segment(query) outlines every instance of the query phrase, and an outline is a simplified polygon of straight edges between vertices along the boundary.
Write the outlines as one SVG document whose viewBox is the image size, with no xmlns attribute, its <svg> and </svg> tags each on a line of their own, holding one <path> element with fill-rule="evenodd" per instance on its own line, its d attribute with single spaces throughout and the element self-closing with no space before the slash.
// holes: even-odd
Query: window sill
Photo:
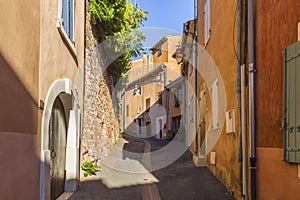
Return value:
<svg viewBox="0 0 300 200">
<path fill-rule="evenodd" d="M 65 42 L 67 47 L 70 51 L 73 57 L 74 55 L 75 59 L 77 57 L 77 53 L 73 42 L 70 39 L 64 29 L 61 23 L 61 20 L 57 20 L 57 28 L 62 37 Z"/>
</svg>

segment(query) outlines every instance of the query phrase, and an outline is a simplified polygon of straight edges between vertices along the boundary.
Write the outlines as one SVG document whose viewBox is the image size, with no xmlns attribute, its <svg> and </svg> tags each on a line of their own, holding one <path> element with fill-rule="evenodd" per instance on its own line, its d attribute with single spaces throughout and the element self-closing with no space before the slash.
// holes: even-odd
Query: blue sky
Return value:
<svg viewBox="0 0 300 200">
<path fill-rule="evenodd" d="M 148 15 L 148 20 L 144 22 L 144 27 L 141 28 L 142 32 L 144 32 L 147 41 L 143 43 L 145 47 L 150 47 L 160 40 L 163 36 L 170 35 L 175 35 L 182 34 L 183 23 L 194 18 L 194 0 L 136 0 L 139 6 L 143 9 L 149 12 Z M 135 0 L 132 1 L 135 2 Z"/>
</svg>

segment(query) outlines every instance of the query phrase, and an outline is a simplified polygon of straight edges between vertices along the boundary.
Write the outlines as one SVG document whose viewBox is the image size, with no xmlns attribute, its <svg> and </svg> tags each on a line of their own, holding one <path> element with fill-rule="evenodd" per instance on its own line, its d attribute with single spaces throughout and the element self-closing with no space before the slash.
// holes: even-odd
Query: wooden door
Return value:
<svg viewBox="0 0 300 200">
<path fill-rule="evenodd" d="M 63 106 L 59 98 L 57 98 L 54 103 L 51 115 L 49 129 L 49 143 L 51 159 L 50 164 L 51 191 L 51 200 L 53 200 L 60 196 L 64 192 L 65 172 L 66 149 L 66 136 L 67 130 L 64 111 Z"/>
</svg>

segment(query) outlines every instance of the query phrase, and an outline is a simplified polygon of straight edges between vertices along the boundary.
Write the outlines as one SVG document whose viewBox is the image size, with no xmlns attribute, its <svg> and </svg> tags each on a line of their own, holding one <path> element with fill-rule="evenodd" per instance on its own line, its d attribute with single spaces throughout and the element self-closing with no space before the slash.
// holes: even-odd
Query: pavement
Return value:
<svg viewBox="0 0 300 200">
<path fill-rule="evenodd" d="M 73 193 L 64 193 L 60 199 L 81 200 L 157 200 L 209 200 L 221 199 L 222 200 L 228 200 L 233 198 L 224 185 L 205 167 L 195 167 L 192 159 L 192 155 L 187 149 L 178 159 L 167 166 L 158 170 L 152 171 L 157 165 L 157 157 L 155 160 L 150 152 L 157 152 L 167 146 L 169 146 L 169 141 L 165 140 L 151 139 L 142 139 L 134 138 L 128 135 L 125 135 L 115 146 L 108 157 L 103 163 L 99 172 L 94 176 L 83 178 L 77 191 Z"/>
</svg>

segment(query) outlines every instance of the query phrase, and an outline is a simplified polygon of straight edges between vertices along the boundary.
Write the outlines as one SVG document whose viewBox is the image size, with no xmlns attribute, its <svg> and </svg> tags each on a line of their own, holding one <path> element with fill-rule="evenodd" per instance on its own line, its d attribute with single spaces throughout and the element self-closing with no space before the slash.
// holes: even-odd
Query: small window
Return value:
<svg viewBox="0 0 300 200">
<path fill-rule="evenodd" d="M 194 123 L 195 115 L 195 107 L 194 96 L 192 96 L 190 102 L 189 107 L 189 111 L 190 115 L 189 119 L 191 123 Z"/>
<path fill-rule="evenodd" d="M 147 111 L 150 107 L 150 98 L 147 98 L 146 101 L 146 109 Z"/>
<path fill-rule="evenodd" d="M 134 89 L 134 95 L 137 96 L 141 96 L 142 92 L 141 90 L 141 86 L 139 85 L 135 87 L 137 88 Z"/>
<path fill-rule="evenodd" d="M 182 103 L 182 87 L 180 86 L 178 86 L 177 91 L 177 98 L 179 103 Z"/>
<path fill-rule="evenodd" d="M 181 105 L 182 101 L 182 87 L 180 86 L 178 86 L 173 89 L 174 99 L 174 106 L 179 106 L 180 103 Z"/>
<path fill-rule="evenodd" d="M 210 37 L 210 0 L 206 0 L 205 2 L 204 11 L 204 45 L 206 46 Z"/>
<path fill-rule="evenodd" d="M 159 82 L 162 80 L 162 75 L 163 74 L 159 73 L 156 78 L 156 81 Z"/>
<path fill-rule="evenodd" d="M 73 29 L 74 25 L 74 0 L 61 0 L 62 2 L 62 17 L 61 15 L 62 21 L 62 25 L 66 33 L 71 41 L 74 42 L 74 33 Z"/>
<path fill-rule="evenodd" d="M 162 92 L 159 92 L 158 97 L 158 101 L 157 101 L 159 105 L 162 105 Z"/>
<path fill-rule="evenodd" d="M 129 105 L 126 105 L 126 116 L 129 117 Z"/>
<path fill-rule="evenodd" d="M 218 79 L 217 79 L 213 82 L 212 87 L 212 127 L 214 130 L 219 129 L 219 125 L 218 112 Z"/>
<path fill-rule="evenodd" d="M 157 57 L 160 57 L 162 54 L 162 49 L 161 48 L 162 47 L 158 48 L 158 52 Z"/>
<path fill-rule="evenodd" d="M 62 37 L 65 41 L 67 46 L 71 51 L 71 52 L 74 56 L 78 56 L 77 55 L 74 42 L 74 15 L 75 11 L 74 9 L 75 5 L 74 1 L 76 0 L 59 0 L 59 5 L 57 21 L 57 27 Z"/>
</svg>

